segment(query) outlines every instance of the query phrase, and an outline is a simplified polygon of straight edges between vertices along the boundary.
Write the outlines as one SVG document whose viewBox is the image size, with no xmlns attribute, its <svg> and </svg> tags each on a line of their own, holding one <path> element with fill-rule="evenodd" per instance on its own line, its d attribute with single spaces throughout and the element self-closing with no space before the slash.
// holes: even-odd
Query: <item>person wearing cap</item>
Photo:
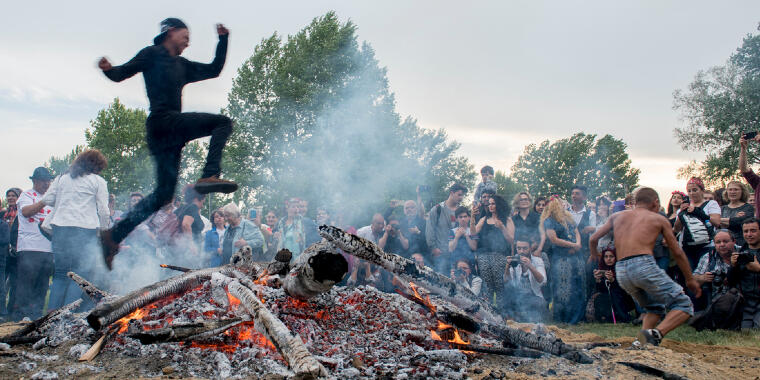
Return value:
<svg viewBox="0 0 760 380">
<path fill-rule="evenodd" d="M 120 66 L 114 66 L 104 57 L 99 60 L 99 67 L 109 79 L 118 83 L 142 71 L 150 104 L 150 113 L 146 121 L 146 134 L 147 144 L 156 165 L 157 186 L 153 193 L 137 204 L 135 209 L 109 229 L 102 232 L 100 240 L 103 247 L 103 255 L 109 270 L 114 256 L 118 253 L 119 243 L 138 225 L 172 199 L 177 182 L 182 149 L 188 141 L 211 135 L 208 155 L 201 179 L 196 182 L 195 189 L 202 194 L 213 192 L 231 193 L 238 189 L 235 182 L 219 179 L 222 151 L 232 130 L 232 122 L 227 116 L 204 113 L 181 113 L 182 89 L 186 84 L 217 77 L 224 66 L 227 49 L 229 31 L 221 24 L 217 24 L 218 43 L 214 60 L 208 64 L 190 61 L 180 56 L 189 43 L 189 32 L 185 23 L 176 18 L 167 18 L 161 22 L 161 31 L 154 39 L 154 44 L 143 49 L 131 60 Z"/>
<path fill-rule="evenodd" d="M 53 178 L 47 168 L 37 167 L 30 178 L 33 184 L 32 189 L 22 192 L 17 202 L 17 207 L 19 211 L 18 220 L 18 239 L 17 244 L 18 256 L 16 286 L 16 293 L 13 319 L 17 320 L 27 317 L 33 320 L 41 316 L 50 278 L 54 269 L 54 262 L 51 241 L 40 231 L 40 225 L 53 210 L 40 201 L 47 191 Z"/>
</svg>

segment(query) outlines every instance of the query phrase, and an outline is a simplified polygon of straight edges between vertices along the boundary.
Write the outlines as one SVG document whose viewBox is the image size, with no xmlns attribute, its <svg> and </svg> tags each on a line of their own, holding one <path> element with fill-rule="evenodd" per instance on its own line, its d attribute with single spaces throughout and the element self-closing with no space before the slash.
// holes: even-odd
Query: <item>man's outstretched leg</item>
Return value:
<svg viewBox="0 0 760 380">
<path fill-rule="evenodd" d="M 208 153 L 205 166 L 202 174 L 202 178 L 197 181 L 195 185 L 195 190 L 202 194 L 214 192 L 230 193 L 237 190 L 238 185 L 231 181 L 220 179 L 221 168 L 220 164 L 224 147 L 232 131 L 232 120 L 223 115 L 203 113 L 183 113 L 179 115 L 175 131 L 182 133 L 187 141 L 207 136 L 211 136 Z"/>
<path fill-rule="evenodd" d="M 108 270 L 112 269 L 112 262 L 118 251 L 120 242 L 126 238 L 131 231 L 172 199 L 177 182 L 182 146 L 174 146 L 152 155 L 156 166 L 156 177 L 157 183 L 154 191 L 138 203 L 135 207 L 110 229 L 102 231 L 100 235 L 103 256 Z"/>
</svg>

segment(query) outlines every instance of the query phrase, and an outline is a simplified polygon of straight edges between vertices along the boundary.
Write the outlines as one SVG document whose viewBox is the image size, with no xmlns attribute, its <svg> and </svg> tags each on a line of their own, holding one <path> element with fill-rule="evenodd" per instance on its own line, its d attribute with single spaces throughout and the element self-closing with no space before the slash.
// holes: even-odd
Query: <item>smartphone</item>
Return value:
<svg viewBox="0 0 760 380">
<path fill-rule="evenodd" d="M 256 209 L 252 209 L 250 210 L 249 211 L 249 219 L 255 219 L 257 216 L 257 211 Z"/>
<path fill-rule="evenodd" d="M 750 132 L 744 132 L 743 134 L 743 138 L 746 140 L 752 139 L 756 137 L 758 133 L 757 131 L 752 131 Z"/>
</svg>

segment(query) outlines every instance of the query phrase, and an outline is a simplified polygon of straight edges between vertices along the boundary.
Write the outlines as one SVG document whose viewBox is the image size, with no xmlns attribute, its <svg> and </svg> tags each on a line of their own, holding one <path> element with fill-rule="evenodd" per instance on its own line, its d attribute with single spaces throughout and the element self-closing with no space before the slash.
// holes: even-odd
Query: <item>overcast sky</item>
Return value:
<svg viewBox="0 0 760 380">
<path fill-rule="evenodd" d="M 477 168 L 487 163 L 507 172 L 526 144 L 566 137 L 578 131 L 612 135 L 627 142 L 634 167 L 642 169 L 641 184 L 655 187 L 664 198 L 685 182 L 676 179 L 676 169 L 702 154 L 682 151 L 673 136 L 673 129 L 682 124 L 672 106 L 672 92 L 686 87 L 698 70 L 724 64 L 746 34 L 755 32 L 760 18 L 760 1 L 553 1 L 505 1 L 483 2 L 437 1 L 340 1 L 220 2 L 198 1 L 169 2 L 136 0 L 118 4 L 100 1 L 61 1 L 7 2 L 0 17 L 0 128 L 4 151 L 0 174 L 0 189 L 32 186 L 27 177 L 51 155 L 62 155 L 84 141 L 84 130 L 99 111 L 118 96 L 128 107 L 148 108 L 141 75 L 118 84 L 108 81 L 96 67 L 97 58 L 105 54 L 116 64 L 124 62 L 151 42 L 163 17 L 180 17 L 191 27 L 191 45 L 183 55 L 192 60 L 211 61 L 216 41 L 214 23 L 224 22 L 231 32 L 227 63 L 220 78 L 186 86 L 183 99 L 184 111 L 218 112 L 223 107 L 237 69 L 252 53 L 255 45 L 276 31 L 281 35 L 294 34 L 316 17 L 334 9 L 341 19 L 357 23 L 359 39 L 371 43 L 381 64 L 387 68 L 391 90 L 396 94 L 398 113 L 416 118 L 422 127 L 442 128 L 463 145 L 459 153 L 468 157 Z"/>
</svg>

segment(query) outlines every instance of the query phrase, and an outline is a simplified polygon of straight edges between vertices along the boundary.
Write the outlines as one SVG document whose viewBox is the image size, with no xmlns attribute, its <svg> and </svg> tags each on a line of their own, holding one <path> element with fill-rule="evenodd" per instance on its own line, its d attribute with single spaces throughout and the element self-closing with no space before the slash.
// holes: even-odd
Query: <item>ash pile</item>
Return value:
<svg viewBox="0 0 760 380">
<path fill-rule="evenodd" d="M 510 327 L 489 305 L 450 279 L 402 257 L 384 252 L 372 243 L 333 227 L 321 226 L 322 241 L 311 246 L 292 262 L 288 251 L 281 251 L 272 263 L 249 262 L 250 248 L 245 247 L 234 255 L 230 264 L 215 268 L 193 270 L 166 265 L 167 269 L 181 271 L 179 275 L 121 296 L 108 295 L 74 273 L 69 274 L 97 304 L 91 311 L 74 313 L 81 299 L 50 313 L 1 338 L 0 356 L 14 357 L 5 373 L 34 378 L 52 378 L 76 376 L 117 377 L 118 363 L 141 363 L 139 371 L 120 375 L 150 377 L 166 375 L 211 378 L 247 377 L 302 378 L 463 378 L 484 353 L 508 356 L 515 366 L 545 357 L 561 357 L 569 365 L 594 363 L 586 348 L 564 343 L 540 325 L 523 328 Z M 397 294 L 383 293 L 372 287 L 343 288 L 335 285 L 346 275 L 347 263 L 341 253 L 350 254 L 378 265 L 396 276 Z"/>
</svg>

